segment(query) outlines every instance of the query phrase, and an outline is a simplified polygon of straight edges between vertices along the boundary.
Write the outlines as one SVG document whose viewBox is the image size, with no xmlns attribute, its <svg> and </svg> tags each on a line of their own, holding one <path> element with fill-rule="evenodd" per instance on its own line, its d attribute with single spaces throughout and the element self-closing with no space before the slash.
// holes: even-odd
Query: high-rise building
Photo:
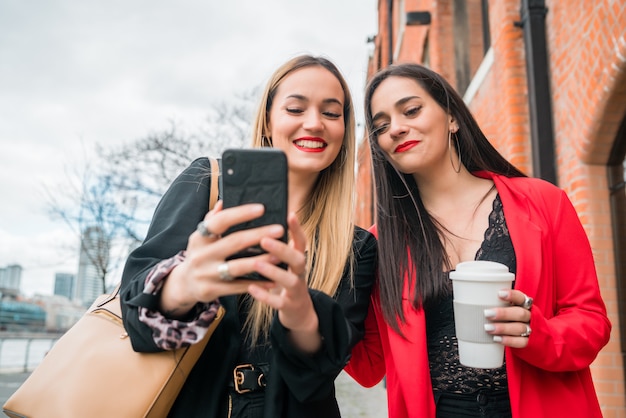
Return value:
<svg viewBox="0 0 626 418">
<path fill-rule="evenodd" d="M 76 278 L 76 275 L 69 273 L 56 273 L 55 276 L 54 291 L 54 295 L 65 296 L 69 300 L 74 300 L 74 294 Z"/>
<path fill-rule="evenodd" d="M 74 299 L 85 306 L 89 306 L 99 295 L 103 293 L 102 270 L 108 265 L 109 253 L 109 244 L 102 230 L 98 227 L 89 227 L 84 230 L 81 240 L 81 248 L 79 258 L 79 262 Z"/>
<path fill-rule="evenodd" d="M 15 264 L 9 265 L 0 269 L 0 291 L 4 294 L 9 294 L 14 296 L 18 294 L 20 289 L 21 284 L 22 266 Z"/>
</svg>

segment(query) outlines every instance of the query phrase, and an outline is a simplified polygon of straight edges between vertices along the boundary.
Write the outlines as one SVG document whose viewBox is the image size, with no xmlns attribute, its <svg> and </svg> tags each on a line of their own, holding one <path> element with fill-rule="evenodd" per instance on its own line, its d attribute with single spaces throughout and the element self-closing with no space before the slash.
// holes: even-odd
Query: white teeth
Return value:
<svg viewBox="0 0 626 418">
<path fill-rule="evenodd" d="M 299 140 L 294 142 L 296 143 L 295 144 L 301 147 L 306 148 L 322 148 L 324 147 L 324 143 L 318 141 L 306 140 Z"/>
</svg>

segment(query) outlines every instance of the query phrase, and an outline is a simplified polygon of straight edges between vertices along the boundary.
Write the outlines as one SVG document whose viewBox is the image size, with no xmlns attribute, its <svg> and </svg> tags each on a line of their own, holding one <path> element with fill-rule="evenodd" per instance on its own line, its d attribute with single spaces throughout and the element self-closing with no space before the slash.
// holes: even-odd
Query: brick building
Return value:
<svg viewBox="0 0 626 418">
<path fill-rule="evenodd" d="M 592 365 L 592 373 L 605 418 L 626 417 L 626 403 L 623 347 L 626 343 L 626 197 L 624 173 L 624 161 L 626 154 L 626 0 L 378 0 L 378 34 L 373 38 L 374 50 L 369 63 L 369 74 L 392 63 L 411 61 L 425 64 L 441 74 L 462 94 L 487 136 L 503 155 L 529 175 L 549 180 L 565 190 L 576 208 L 591 242 L 603 296 L 613 325 L 611 340 Z M 369 226 L 373 220 L 372 189 L 368 144 L 365 140 L 359 150 L 359 195 L 357 213 L 359 225 Z"/>
</svg>

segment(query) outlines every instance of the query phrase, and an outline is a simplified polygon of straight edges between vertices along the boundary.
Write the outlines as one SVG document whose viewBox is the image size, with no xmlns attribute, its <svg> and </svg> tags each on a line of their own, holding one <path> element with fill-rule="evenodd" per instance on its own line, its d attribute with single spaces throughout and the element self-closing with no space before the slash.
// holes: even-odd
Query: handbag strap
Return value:
<svg viewBox="0 0 626 418">
<path fill-rule="evenodd" d="M 219 192 L 218 188 L 219 170 L 219 165 L 217 160 L 213 157 L 209 157 L 211 168 L 211 185 L 209 201 L 209 210 L 212 210 L 218 199 Z"/>
</svg>

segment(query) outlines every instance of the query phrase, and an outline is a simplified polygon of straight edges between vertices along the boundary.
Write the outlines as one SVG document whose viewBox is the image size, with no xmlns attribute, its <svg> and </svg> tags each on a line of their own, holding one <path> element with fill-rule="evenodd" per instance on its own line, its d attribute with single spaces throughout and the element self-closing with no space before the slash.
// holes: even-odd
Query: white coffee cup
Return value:
<svg viewBox="0 0 626 418">
<path fill-rule="evenodd" d="M 449 273 L 453 286 L 455 327 L 458 343 L 460 363 L 465 366 L 479 368 L 496 368 L 502 366 L 504 358 L 504 348 L 502 344 L 493 342 L 493 336 L 485 332 L 484 325 L 489 322 L 484 315 L 484 310 L 500 306 L 507 306 L 508 303 L 500 299 L 497 294 L 500 290 L 511 288 L 514 276 L 505 265 L 496 262 L 478 260 L 474 261 L 462 262 L 456 266 L 456 270 Z"/>
</svg>

